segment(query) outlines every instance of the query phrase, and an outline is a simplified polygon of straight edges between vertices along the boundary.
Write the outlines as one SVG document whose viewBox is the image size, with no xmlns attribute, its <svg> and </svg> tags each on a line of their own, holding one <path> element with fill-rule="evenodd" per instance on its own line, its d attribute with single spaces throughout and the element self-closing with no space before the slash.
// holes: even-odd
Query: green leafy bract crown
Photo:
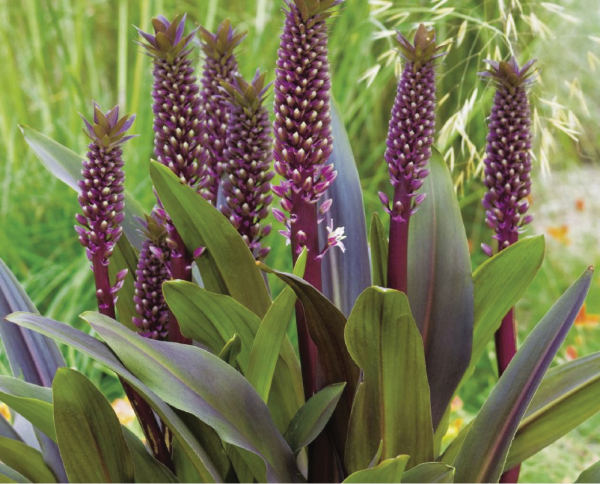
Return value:
<svg viewBox="0 0 600 484">
<path fill-rule="evenodd" d="M 164 16 L 160 15 L 152 19 L 152 23 L 154 30 L 154 35 L 138 30 L 144 41 L 136 42 L 145 49 L 147 54 L 156 59 L 160 59 L 172 62 L 180 55 L 187 52 L 185 50 L 192 41 L 198 29 L 196 29 L 185 37 L 184 34 L 186 14 L 176 16 L 171 23 Z"/>
</svg>

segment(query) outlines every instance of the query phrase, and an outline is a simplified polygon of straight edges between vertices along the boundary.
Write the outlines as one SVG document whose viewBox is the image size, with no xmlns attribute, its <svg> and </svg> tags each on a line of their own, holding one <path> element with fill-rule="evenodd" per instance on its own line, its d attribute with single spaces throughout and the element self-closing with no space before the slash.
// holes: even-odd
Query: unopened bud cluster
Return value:
<svg viewBox="0 0 600 484">
<path fill-rule="evenodd" d="M 488 130 L 484 176 L 484 181 L 487 191 L 482 202 L 485 209 L 487 225 L 495 231 L 494 237 L 498 242 L 498 249 L 502 250 L 518 240 L 519 229 L 532 221 L 532 215 L 525 215 L 529 208 L 527 199 L 531 190 L 531 181 L 530 174 L 532 162 L 530 153 L 531 145 L 531 116 L 527 92 L 528 87 L 533 80 L 532 61 L 520 69 L 514 57 L 510 62 L 487 61 L 491 68 L 480 75 L 491 80 L 496 88 Z M 490 256 L 494 251 L 485 244 L 482 249 Z"/>
<path fill-rule="evenodd" d="M 264 101 L 270 86 L 265 86 L 265 75 L 257 72 L 251 84 L 237 76 L 232 84 L 223 84 L 228 96 L 229 117 L 224 156 L 226 161 L 225 166 L 226 177 L 223 182 L 223 190 L 226 204 L 221 207 L 222 214 L 226 215 L 247 244 L 256 259 L 263 259 L 268 253 L 270 249 L 261 245 L 261 239 L 270 233 L 272 225 L 261 223 L 269 215 L 269 208 L 273 199 L 270 182 L 274 176 L 274 172 L 270 170 L 271 149 L 270 125 L 268 111 L 264 105 Z"/>
</svg>

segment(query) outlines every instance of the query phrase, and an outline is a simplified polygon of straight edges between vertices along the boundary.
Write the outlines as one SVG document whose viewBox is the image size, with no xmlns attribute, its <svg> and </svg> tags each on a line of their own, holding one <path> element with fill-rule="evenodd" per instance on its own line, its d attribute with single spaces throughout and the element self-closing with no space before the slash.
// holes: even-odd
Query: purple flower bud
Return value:
<svg viewBox="0 0 600 484">
<path fill-rule="evenodd" d="M 124 136 L 136 117 L 127 115 L 119 119 L 119 106 L 117 106 L 104 114 L 95 102 L 93 124 L 84 119 L 85 127 L 84 132 L 92 141 L 88 146 L 88 151 L 82 167 L 83 179 L 78 182 L 80 192 L 78 199 L 84 215 L 77 214 L 76 219 L 83 227 L 76 227 L 80 242 L 84 245 L 89 261 L 106 265 L 114 247 L 122 232 L 119 224 L 122 219 L 124 192 L 124 177 L 121 145 L 133 136 Z"/>
<path fill-rule="evenodd" d="M 167 244 L 167 231 L 154 210 L 152 215 L 146 217 L 144 232 L 146 238 L 143 243 L 137 266 L 134 299 L 138 316 L 133 318 L 133 322 L 139 329 L 141 335 L 148 338 L 166 340 L 168 335 L 169 310 L 164 298 L 162 290 L 163 283 L 171 279 L 168 267 L 171 251 Z"/>
<path fill-rule="evenodd" d="M 226 177 L 223 182 L 223 192 L 227 203 L 220 207 L 223 214 L 230 219 L 249 247 L 254 256 L 265 255 L 269 252 L 261 246 L 261 241 L 270 229 L 269 225 L 263 226 L 260 222 L 268 215 L 268 206 L 272 199 L 271 195 L 265 196 L 270 190 L 270 180 L 273 176 L 270 169 L 271 145 L 269 115 L 264 103 L 270 85 L 265 86 L 265 75 L 257 71 L 251 83 L 246 82 L 242 77 L 236 76 L 233 83 L 222 82 L 223 87 L 228 96 L 227 105 L 229 116 L 224 155 Z"/>
<path fill-rule="evenodd" d="M 480 75 L 491 80 L 496 89 L 491 116 L 489 120 L 484 175 L 484 184 L 488 190 L 481 201 L 486 211 L 486 223 L 495 233 L 494 237 L 497 241 L 500 250 L 516 242 L 521 228 L 532 220 L 532 215 L 524 215 L 529 207 L 526 197 L 530 194 L 531 182 L 530 174 L 532 162 L 530 153 L 531 145 L 531 117 L 527 91 L 533 80 L 536 72 L 530 69 L 535 61 L 529 61 L 521 70 L 513 57 L 509 62 L 486 61 L 492 68 Z"/>
<path fill-rule="evenodd" d="M 411 211 L 419 203 L 410 200 L 414 197 L 414 192 L 419 189 L 428 173 L 425 167 L 431 156 L 431 148 L 435 124 L 436 89 L 435 82 L 435 60 L 444 54 L 438 52 L 444 45 L 436 45 L 436 34 L 434 29 L 429 30 L 421 23 L 411 44 L 400 32 L 397 36 L 397 41 L 404 64 L 403 70 L 398 86 L 390 121 L 385 158 L 388 163 L 391 183 L 394 187 L 394 200 L 402 202 L 403 211 Z M 411 215 L 407 213 L 398 213 L 406 218 Z"/>
<path fill-rule="evenodd" d="M 203 74 L 201 80 L 202 85 L 201 100 L 202 107 L 200 121 L 201 131 L 208 149 L 206 165 L 207 169 L 202 181 L 203 195 L 215 205 L 218 191 L 226 161 L 224 153 L 227 143 L 227 132 L 229 108 L 226 98 L 223 94 L 222 83 L 233 84 L 238 73 L 238 65 L 234 53 L 235 49 L 245 37 L 246 33 L 238 33 L 232 28 L 230 20 L 226 19 L 219 26 L 214 34 L 201 27 L 200 32 L 202 50 L 205 56 Z"/>
<path fill-rule="evenodd" d="M 186 15 L 176 17 L 171 23 L 161 16 L 152 20 L 155 36 L 138 30 L 144 41 L 138 42 L 153 59 L 154 66 L 153 103 L 155 140 L 154 154 L 159 162 L 167 166 L 182 180 L 189 185 L 194 187 L 199 183 L 206 158 L 206 154 L 202 147 L 200 124 L 200 107 L 199 90 L 190 57 L 192 41 L 198 29 L 183 37 Z"/>
</svg>

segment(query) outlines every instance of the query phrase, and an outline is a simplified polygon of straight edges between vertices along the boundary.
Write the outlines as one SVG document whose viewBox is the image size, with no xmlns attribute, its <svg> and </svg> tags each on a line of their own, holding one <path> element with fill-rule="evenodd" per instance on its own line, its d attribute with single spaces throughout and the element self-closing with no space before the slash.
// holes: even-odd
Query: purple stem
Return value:
<svg viewBox="0 0 600 484">
<path fill-rule="evenodd" d="M 390 222 L 389 250 L 388 263 L 388 287 L 402 292 L 407 293 L 408 270 L 408 254 L 409 226 L 411 213 L 410 209 L 404 211 L 403 218 L 392 216 Z M 402 203 L 406 207 L 410 207 L 411 199 L 402 188 L 402 183 L 395 186 L 394 195 L 394 204 L 398 202 Z"/>
<path fill-rule="evenodd" d="M 171 232 L 170 236 L 177 245 L 177 250 L 173 253 L 171 261 L 171 272 L 173 279 L 178 279 L 191 282 L 192 278 L 191 267 L 194 260 L 187 250 L 182 239 L 177 230 L 173 228 Z M 184 344 L 192 344 L 192 340 L 184 336 L 181 332 L 180 326 L 173 312 L 169 311 L 169 328 L 168 337 L 169 341 Z"/>
<path fill-rule="evenodd" d="M 292 213 L 296 216 L 296 221 L 291 224 L 291 242 L 293 261 L 294 265 L 299 255 L 295 248 L 305 246 L 307 250 L 307 260 L 304 279 L 318 290 L 322 291 L 321 268 L 321 259 L 317 258 L 319 254 L 318 233 L 317 222 L 318 216 L 316 203 L 308 203 L 298 194 L 294 194 Z M 296 321 L 298 336 L 298 341 L 305 397 L 307 401 L 317 390 L 316 384 L 317 350 L 316 346 L 310 337 L 302 304 L 299 301 L 296 305 Z M 306 240 L 304 244 L 300 243 L 298 235 L 299 231 L 306 234 Z"/>
</svg>

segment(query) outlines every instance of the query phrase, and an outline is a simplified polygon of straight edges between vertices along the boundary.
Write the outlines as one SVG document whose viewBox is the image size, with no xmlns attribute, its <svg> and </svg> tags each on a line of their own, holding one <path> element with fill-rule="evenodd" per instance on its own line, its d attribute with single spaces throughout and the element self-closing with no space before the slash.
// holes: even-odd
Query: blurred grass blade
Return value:
<svg viewBox="0 0 600 484">
<path fill-rule="evenodd" d="M 77 192 L 79 192 L 77 181 L 81 179 L 82 157 L 76 153 L 39 132 L 25 125 L 21 125 L 20 129 L 27 143 L 32 149 L 41 163 L 57 178 Z M 139 250 L 143 241 L 143 237 L 139 232 L 140 226 L 135 217 L 143 217 L 144 211 L 131 195 L 126 192 L 125 197 L 125 218 L 122 224 L 123 230 L 130 243 Z"/>
<path fill-rule="evenodd" d="M 533 330 L 520 348 L 481 409 L 467 435 L 455 462 L 456 473 L 454 482 L 497 482 L 502 474 L 511 443 L 517 431 L 519 424 L 531 401 L 546 371 L 572 325 L 585 299 L 591 283 L 594 270 L 590 268 L 565 292 Z"/>
<path fill-rule="evenodd" d="M 322 261 L 322 274 L 323 292 L 347 317 L 361 292 L 371 285 L 371 277 L 364 207 L 360 178 L 348 136 L 337 103 L 331 102 L 331 117 L 333 140 L 333 151 L 327 163 L 333 164 L 338 176 L 327 190 L 321 200 L 331 199 L 333 203 L 319 227 L 319 238 L 321 246 L 324 247 L 327 239 L 327 228 L 332 222 L 334 227 L 344 227 L 346 237 L 343 242 L 346 249 L 345 253 L 337 248 L 328 251 Z"/>
<path fill-rule="evenodd" d="M 455 193 L 452 178 L 441 154 L 434 148 L 429 164 L 430 173 L 419 192 L 425 193 L 426 197 L 419 210 L 411 219 L 409 239 L 408 296 L 412 313 L 423 338 L 428 379 L 431 390 L 431 402 L 433 426 L 437 428 L 470 362 L 473 326 L 473 284 L 468 244 L 460 210 Z"/>
<path fill-rule="evenodd" d="M 596 483 L 600 482 L 600 460 L 581 473 L 575 482 L 577 484 L 592 483 Z"/>
<path fill-rule="evenodd" d="M 175 344 L 147 339 L 125 328 L 117 322 L 98 313 L 86 312 L 82 316 L 98 333 L 129 369 L 170 405 L 195 415 L 216 430 L 222 440 L 258 455 L 262 458 L 267 468 L 266 475 L 269 482 L 296 482 L 299 478 L 293 454 L 272 420 L 267 407 L 244 377 L 216 356 L 193 346 Z M 171 382 L 169 386 L 164 385 L 165 381 Z"/>
<path fill-rule="evenodd" d="M 161 399 L 127 369 L 123 365 L 109 348 L 105 344 L 90 336 L 66 324 L 34 314 L 26 313 L 17 313 L 10 316 L 10 320 L 14 323 L 52 338 L 56 341 L 72 347 L 91 357 L 125 379 L 149 404 L 159 417 L 168 427 L 179 442 L 205 482 L 219 482 L 223 480 L 218 468 L 214 464 L 208 452 L 202 446 L 170 406 Z"/>
<path fill-rule="evenodd" d="M 19 414 L 56 443 L 56 437 L 52 413 L 52 392 L 49 388 L 43 387 L 28 383 L 16 378 L 5 376 L 0 376 L 0 400 Z"/>
<path fill-rule="evenodd" d="M 192 283 L 181 281 L 169 281 L 162 286 L 166 301 L 178 320 L 184 335 L 206 345 L 214 354 L 218 354 L 234 333 L 239 334 L 242 345 L 237 360 L 242 374 L 246 374 L 248 368 L 251 350 L 256 334 L 259 329 L 261 322 L 258 316 L 231 297 L 207 291 Z M 285 338 L 280 353 L 275 355 L 277 359 L 272 387 L 269 399 L 269 407 L 278 429 L 283 433 L 303 402 L 302 382 L 298 361 L 289 339 Z"/>
<path fill-rule="evenodd" d="M 133 460 L 135 483 L 175 483 L 179 482 L 175 475 L 166 467 L 151 455 L 142 441 L 136 437 L 134 433 L 124 426 L 121 426 L 130 454 Z"/>
<path fill-rule="evenodd" d="M 423 463 L 405 472 L 402 477 L 402 483 L 452 483 L 454 476 L 454 468 L 439 462 L 426 462 L 428 463 Z"/>
<path fill-rule="evenodd" d="M 358 471 L 352 474 L 342 482 L 345 484 L 376 483 L 382 483 L 386 482 L 393 483 L 398 483 L 402 482 L 402 477 L 407 463 L 410 457 L 406 455 L 401 455 L 394 458 L 385 460 L 376 466 L 368 469 Z"/>
<path fill-rule="evenodd" d="M 125 483 L 134 481 L 134 471 L 133 462 L 118 419 L 113 409 L 102 393 L 83 374 L 68 368 L 62 368 L 57 372 L 52 388 L 56 434 L 67 474 L 70 482 L 121 482 Z"/>
<path fill-rule="evenodd" d="M 264 401 L 268 401 L 269 395 L 278 358 L 282 346 L 287 339 L 286 335 L 290 319 L 293 313 L 296 300 L 296 295 L 288 285 L 274 301 L 260 324 L 253 343 L 245 376 L 254 387 Z M 307 255 L 306 249 L 303 250 L 296 262 L 293 273 L 299 277 L 303 277 L 306 265 Z"/>
<path fill-rule="evenodd" d="M 387 287 L 387 271 L 388 249 L 388 242 L 383 225 L 377 213 L 373 213 L 371 221 L 370 236 L 371 263 L 373 274 L 373 285 L 383 287 Z"/>
<path fill-rule="evenodd" d="M 331 423 L 336 446 L 339 456 L 343 459 L 346 442 L 346 435 L 352 407 L 352 403 L 357 387 L 359 376 L 359 369 L 350 356 L 344 340 L 344 330 L 346 319 L 342 312 L 322 294 L 303 279 L 292 274 L 277 271 L 261 264 L 261 268 L 266 272 L 274 274 L 294 290 L 303 307 L 310 335 L 316 346 L 319 353 L 318 388 L 346 381 L 347 385 L 332 417 Z"/>
<path fill-rule="evenodd" d="M 3 463 L 23 476 L 31 482 L 56 483 L 56 478 L 44 461 L 42 454 L 37 450 L 21 442 L 4 437 L 0 437 L 0 455 Z"/>
<path fill-rule="evenodd" d="M 396 291 L 371 286 L 360 295 L 351 313 L 345 328 L 345 339 L 351 356 L 362 370 L 363 380 L 360 384 L 361 389 L 356 395 L 349 426 L 345 463 L 350 473 L 367 468 L 383 440 L 382 459 L 386 460 L 402 454 L 411 455 L 410 466 L 433 460 L 433 430 L 431 418 L 429 391 L 422 340 L 411 314 L 406 294 Z"/>
<path fill-rule="evenodd" d="M 247 246 L 237 231 L 225 217 L 208 202 L 191 188 L 182 184 L 169 168 L 153 161 L 150 166 L 150 172 L 157 193 L 178 230 L 190 254 L 201 246 L 206 248 L 205 253 L 196 260 L 206 289 L 212 292 L 228 295 L 253 312 L 260 318 L 264 317 L 271 303 L 265 283 L 252 255 Z"/>
<path fill-rule="evenodd" d="M 315 440 L 325 427 L 329 420 L 340 398 L 346 383 L 338 383 L 324 388 L 312 396 L 299 410 L 292 420 L 284 436 L 294 454 L 296 454 L 305 447 Z"/>
</svg>

